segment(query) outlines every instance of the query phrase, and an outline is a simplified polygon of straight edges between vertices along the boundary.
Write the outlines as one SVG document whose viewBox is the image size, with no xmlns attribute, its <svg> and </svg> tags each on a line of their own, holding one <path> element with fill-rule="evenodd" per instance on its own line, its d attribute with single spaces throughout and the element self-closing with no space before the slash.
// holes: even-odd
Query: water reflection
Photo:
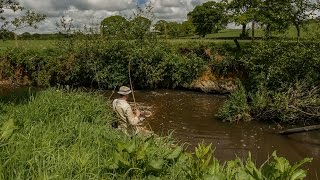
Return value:
<svg viewBox="0 0 320 180">
<path fill-rule="evenodd" d="M 290 162 L 299 161 L 306 157 L 310 157 L 314 158 L 313 162 L 306 168 L 310 168 L 310 174 L 309 178 L 315 178 L 316 173 L 320 174 L 319 164 L 320 166 L 320 132 L 313 132 L 291 135 L 293 136 L 280 136 L 275 133 L 275 128 L 272 126 L 256 122 L 245 123 L 241 122 L 232 124 L 219 121 L 216 116 L 218 111 L 227 97 L 191 92 L 172 91 L 164 90 L 150 92 L 146 91 L 136 92 L 136 99 L 148 105 L 152 106 L 153 116 L 148 119 L 148 121 L 155 132 L 159 134 L 167 134 L 167 131 L 174 130 L 174 136 L 182 142 L 187 142 L 190 144 L 189 148 L 192 149 L 200 142 L 211 143 L 216 148 L 215 155 L 221 161 L 234 159 L 236 157 L 240 157 L 244 158 L 248 155 L 248 151 L 251 151 L 253 157 L 258 164 L 262 164 L 276 149 L 279 156 L 285 156 Z"/>
</svg>

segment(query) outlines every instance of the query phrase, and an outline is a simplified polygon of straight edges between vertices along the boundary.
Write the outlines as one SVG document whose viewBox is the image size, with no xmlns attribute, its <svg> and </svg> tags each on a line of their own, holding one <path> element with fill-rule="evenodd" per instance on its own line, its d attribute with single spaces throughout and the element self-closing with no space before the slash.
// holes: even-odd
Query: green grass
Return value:
<svg viewBox="0 0 320 180">
<path fill-rule="evenodd" d="M 244 161 L 238 159 L 222 164 L 216 159 L 212 157 L 213 151 L 211 146 L 199 145 L 195 150 L 195 155 L 185 152 L 181 146 L 177 146 L 168 138 L 153 137 L 147 138 L 136 136 L 131 139 L 110 127 L 110 122 L 115 119 L 110 107 L 101 95 L 76 91 L 66 91 L 59 89 L 49 89 L 49 90 L 33 92 L 30 96 L 28 90 L 24 93 L 20 92 L 19 99 L 15 94 L 0 97 L 0 104 L 0 179 L 193 179 L 289 179 L 295 177 L 302 180 L 306 175 L 306 171 L 299 169 L 301 165 L 312 160 L 306 159 L 295 166 L 291 166 L 287 160 L 274 154 L 270 160 L 261 168 L 255 166 L 250 156 Z"/>
<path fill-rule="evenodd" d="M 195 35 L 193 36 L 183 37 L 176 39 L 168 39 L 167 41 L 172 43 L 199 42 L 199 41 L 204 42 L 227 43 L 233 43 L 233 41 L 226 39 L 237 37 L 239 37 L 241 33 L 241 29 L 225 29 L 213 34 L 209 34 L 203 39 L 199 39 L 199 36 Z M 18 40 L 18 46 L 23 48 L 38 49 L 44 49 L 53 47 L 57 44 L 55 40 Z M 310 38 L 319 37 L 320 33 L 320 25 L 316 23 L 312 23 L 307 25 L 301 29 L 301 38 Z M 279 37 L 291 39 L 295 39 L 297 35 L 296 29 L 292 25 L 285 33 L 281 33 L 273 32 L 272 35 L 274 37 Z M 14 40 L 10 40 L 4 41 L 0 40 L 0 52 L 2 52 L 9 48 L 13 48 L 16 47 L 16 43 Z M 264 38 L 264 33 L 263 29 L 256 28 L 255 31 L 255 37 L 260 38 Z M 249 37 L 251 37 L 251 31 L 252 30 L 248 29 Z M 243 40 L 240 42 L 249 42 L 249 40 Z"/>
<path fill-rule="evenodd" d="M 40 49 L 38 50 L 50 48 L 55 46 L 55 40 L 18 40 L 17 43 L 18 47 L 22 48 L 31 49 Z M 15 48 L 16 46 L 16 41 L 12 40 L 8 40 L 4 41 L 0 40 L 0 52 L 2 52 L 9 48 Z"/>
<path fill-rule="evenodd" d="M 217 33 L 211 34 L 209 34 L 204 38 L 209 39 L 217 39 L 230 38 L 239 37 L 243 30 L 239 29 L 225 29 L 223 30 L 222 30 Z M 303 28 L 301 30 L 301 38 L 312 38 L 316 37 L 320 35 L 320 24 L 314 23 L 310 23 L 312 24 L 308 24 Z M 283 33 L 273 32 L 272 31 L 272 36 L 275 37 L 281 37 L 291 39 L 295 39 L 297 36 L 297 32 L 296 30 L 292 25 L 288 30 Z M 261 38 L 265 37 L 264 30 L 260 28 L 256 28 L 255 31 L 255 37 L 257 38 Z M 196 35 L 194 36 L 185 37 L 183 38 L 192 39 L 197 39 L 200 37 Z M 249 36 L 250 38 L 251 36 L 251 29 L 247 29 Z"/>
</svg>

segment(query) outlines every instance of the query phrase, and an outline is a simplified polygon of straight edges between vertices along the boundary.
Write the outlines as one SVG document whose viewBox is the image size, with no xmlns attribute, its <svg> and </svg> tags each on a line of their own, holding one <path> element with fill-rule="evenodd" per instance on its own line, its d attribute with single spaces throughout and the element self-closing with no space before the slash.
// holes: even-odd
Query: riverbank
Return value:
<svg viewBox="0 0 320 180">
<path fill-rule="evenodd" d="M 102 38 L 94 38 L 81 37 L 59 41 L 55 47 L 38 50 L 20 48 L 10 49 L 0 55 L 0 79 L 17 84 L 26 84 L 38 87 L 51 87 L 67 85 L 71 87 L 87 87 L 99 89 L 112 89 L 124 85 L 129 86 L 131 78 L 135 89 L 183 89 L 194 90 L 209 93 L 232 94 L 219 115 L 222 121 L 241 121 L 260 120 L 288 124 L 298 124 L 307 125 L 319 122 L 320 92 L 318 85 L 320 81 L 319 64 L 319 51 L 320 45 L 318 41 L 308 40 L 302 40 L 298 42 L 288 41 L 263 41 L 251 43 L 233 44 L 227 43 L 223 44 L 207 42 L 170 43 L 155 39 L 133 40 L 110 40 Z"/>
<path fill-rule="evenodd" d="M 276 167 L 284 163 L 289 163 L 284 159 L 275 156 L 260 169 L 256 167 L 250 158 L 243 161 L 238 159 L 222 164 L 212 156 L 213 151 L 209 146 L 199 145 L 193 155 L 184 151 L 182 146 L 172 146 L 173 142 L 169 137 L 159 138 L 153 137 L 146 139 L 142 137 L 135 137 L 131 139 L 110 127 L 110 122 L 116 118 L 112 112 L 104 97 L 95 93 L 86 93 L 75 90 L 69 91 L 61 89 L 49 89 L 44 91 L 32 92 L 28 91 L 19 95 L 1 95 L 0 110 L 1 115 L 0 122 L 1 127 L 0 156 L 0 175 L 2 179 L 28 178 L 35 179 L 113 179 L 201 179 L 208 178 L 231 179 L 248 179 L 256 173 L 261 179 L 297 177 L 301 179 L 305 177 L 305 171 L 289 166 L 279 171 Z M 267 171 L 262 170 L 265 168 L 272 168 Z M 306 158 L 305 162 L 310 160 Z"/>
</svg>

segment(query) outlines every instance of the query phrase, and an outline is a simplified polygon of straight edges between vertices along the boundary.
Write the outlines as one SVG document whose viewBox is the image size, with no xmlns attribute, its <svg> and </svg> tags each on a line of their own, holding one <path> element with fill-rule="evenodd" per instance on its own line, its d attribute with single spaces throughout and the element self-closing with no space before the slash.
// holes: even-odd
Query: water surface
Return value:
<svg viewBox="0 0 320 180">
<path fill-rule="evenodd" d="M 158 91 L 136 91 L 136 101 L 150 107 L 154 115 L 147 119 L 154 131 L 158 134 L 167 135 L 169 131 L 174 130 L 174 137 L 183 143 L 186 142 L 189 144 L 189 149 L 193 149 L 200 142 L 210 143 L 216 148 L 215 153 L 215 157 L 222 161 L 235 159 L 237 157 L 245 158 L 248 154 L 248 150 L 252 153 L 252 157 L 258 164 L 262 164 L 276 149 L 278 155 L 286 157 L 291 163 L 301 160 L 306 157 L 311 157 L 314 159 L 312 163 L 306 167 L 309 171 L 309 179 L 316 179 L 316 174 L 320 174 L 320 132 L 316 131 L 291 135 L 287 136 L 278 135 L 276 126 L 259 122 L 255 122 L 223 123 L 216 117 L 218 110 L 226 99 L 226 96 L 213 95 L 195 92 L 183 91 L 157 90 Z"/>
</svg>

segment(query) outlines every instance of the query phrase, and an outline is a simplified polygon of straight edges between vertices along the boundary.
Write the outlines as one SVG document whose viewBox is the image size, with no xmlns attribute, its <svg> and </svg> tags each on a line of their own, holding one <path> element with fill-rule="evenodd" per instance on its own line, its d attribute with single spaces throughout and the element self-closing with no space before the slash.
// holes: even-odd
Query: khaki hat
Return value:
<svg viewBox="0 0 320 180">
<path fill-rule="evenodd" d="M 130 88 L 125 86 L 121 86 L 118 92 L 116 93 L 123 95 L 127 95 L 131 93 L 132 92 Z"/>
</svg>

